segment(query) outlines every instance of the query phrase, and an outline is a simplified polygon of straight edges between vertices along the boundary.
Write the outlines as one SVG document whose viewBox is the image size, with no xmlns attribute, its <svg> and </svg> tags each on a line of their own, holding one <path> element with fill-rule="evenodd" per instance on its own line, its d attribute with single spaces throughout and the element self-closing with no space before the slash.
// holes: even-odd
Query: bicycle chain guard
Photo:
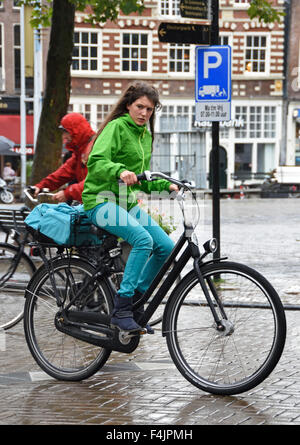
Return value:
<svg viewBox="0 0 300 445">
<path fill-rule="evenodd" d="M 69 311 L 67 320 L 60 311 L 56 314 L 54 322 L 57 330 L 78 339 L 94 345 L 115 351 L 125 353 L 131 353 L 137 348 L 140 338 L 140 334 L 131 336 L 127 335 L 125 342 L 124 337 L 117 328 L 110 328 L 110 316 L 98 313 L 83 311 Z"/>
</svg>

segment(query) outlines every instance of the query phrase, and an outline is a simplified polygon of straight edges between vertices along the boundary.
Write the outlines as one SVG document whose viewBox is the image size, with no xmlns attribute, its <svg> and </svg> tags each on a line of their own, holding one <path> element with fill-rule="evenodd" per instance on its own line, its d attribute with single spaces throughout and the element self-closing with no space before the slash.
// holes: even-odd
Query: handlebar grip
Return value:
<svg viewBox="0 0 300 445">
<path fill-rule="evenodd" d="M 145 180 L 147 179 L 144 171 L 143 173 L 135 175 L 137 176 L 138 181 Z M 120 177 L 118 180 L 119 185 L 120 184 L 125 184 L 124 182 Z"/>
<path fill-rule="evenodd" d="M 140 181 L 141 180 L 146 180 L 147 179 L 145 173 L 145 172 L 142 173 L 137 175 L 137 179 Z"/>
</svg>

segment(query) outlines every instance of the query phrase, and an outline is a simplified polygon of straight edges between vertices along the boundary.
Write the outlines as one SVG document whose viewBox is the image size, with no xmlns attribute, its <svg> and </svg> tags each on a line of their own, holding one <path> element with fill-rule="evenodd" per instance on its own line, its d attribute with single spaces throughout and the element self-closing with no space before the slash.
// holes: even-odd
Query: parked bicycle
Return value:
<svg viewBox="0 0 300 445">
<path fill-rule="evenodd" d="M 1 305 L 0 316 L 0 329 L 8 330 L 16 325 L 23 319 L 24 305 L 24 292 L 32 276 L 42 262 L 40 255 L 40 248 L 36 248 L 30 245 L 33 240 L 31 232 L 22 224 L 22 228 L 20 221 L 23 223 L 30 210 L 29 209 L 12 210 L 14 222 L 13 228 L 3 228 L 6 234 L 6 241 L 0 244 L 0 301 Z M 37 198 L 33 198 L 34 189 L 29 186 L 24 191 L 25 195 L 33 205 L 41 204 L 41 200 L 51 198 L 52 194 L 46 189 L 41 190 Z M 97 263 L 98 259 L 96 249 L 83 249 L 78 248 L 76 254 L 88 258 L 93 263 Z M 124 269 L 124 265 L 121 261 L 116 259 L 115 262 L 119 261 L 118 265 L 118 269 Z M 50 247 L 47 254 L 51 257 Z"/>
<path fill-rule="evenodd" d="M 213 238 L 204 244 L 204 252 L 200 253 L 195 230 L 195 220 L 188 220 L 188 208 L 184 205 L 186 196 L 192 192 L 188 184 L 158 172 L 146 172 L 137 178 L 149 181 L 163 177 L 181 188 L 176 198 L 182 210 L 184 229 L 171 254 L 139 302 L 135 303 L 134 310 L 152 298 L 139 322 L 140 326 L 145 326 L 189 260 L 193 259 L 193 269 L 184 276 L 172 292 L 165 307 L 162 325 L 162 334 L 166 339 L 170 355 L 177 368 L 188 381 L 204 391 L 216 394 L 237 394 L 251 389 L 263 381 L 272 371 L 280 359 L 284 346 L 286 334 L 285 314 L 279 297 L 272 285 L 258 272 L 247 266 L 220 258 L 204 261 L 207 255 L 216 250 L 216 242 Z M 146 331 L 132 333 L 124 332 L 110 326 L 110 314 L 113 306 L 112 299 L 116 290 L 111 279 L 115 270 L 103 261 L 94 266 L 83 258 L 75 258 L 65 253 L 64 257 L 51 260 L 44 259 L 44 264 L 33 276 L 27 288 L 24 316 L 24 331 L 29 350 L 40 367 L 51 376 L 60 380 L 78 381 L 90 377 L 106 363 L 112 350 L 127 353 L 133 352 L 138 346 L 141 337 Z M 103 243 L 115 238 L 103 231 Z M 161 286 L 156 288 L 170 266 L 171 270 Z M 36 241 L 37 248 L 42 245 Z"/>
<path fill-rule="evenodd" d="M 40 253 L 40 248 L 29 246 L 32 241 L 32 234 L 26 228 L 19 226 L 20 220 L 24 221 L 29 212 L 29 209 L 23 210 L 12 210 L 12 218 L 14 221 L 13 228 L 5 229 L 6 237 L 6 241 L 0 244 L 0 302 L 1 306 L 0 315 L 0 329 L 8 330 L 16 325 L 23 319 L 24 305 L 24 292 L 33 274 L 41 264 Z M 113 263 L 115 284 L 117 289 L 121 281 L 127 258 L 131 248 L 126 242 L 113 240 L 112 249 L 115 249 Z M 109 263 L 112 261 L 107 251 L 103 257 L 102 247 L 99 252 L 97 247 L 84 246 L 82 247 L 77 247 L 75 251 L 68 252 L 74 256 L 84 258 L 96 267 L 99 262 L 105 261 Z M 32 197 L 34 190 L 29 186 L 24 191 L 25 195 L 33 205 L 37 205 L 44 199 L 48 200 L 53 195 L 46 189 L 41 190 L 37 198 Z M 162 316 L 160 315 L 150 321 L 149 325 L 154 326 L 158 324 L 162 321 Z M 49 256 L 51 256 L 51 248 L 47 248 Z"/>
</svg>

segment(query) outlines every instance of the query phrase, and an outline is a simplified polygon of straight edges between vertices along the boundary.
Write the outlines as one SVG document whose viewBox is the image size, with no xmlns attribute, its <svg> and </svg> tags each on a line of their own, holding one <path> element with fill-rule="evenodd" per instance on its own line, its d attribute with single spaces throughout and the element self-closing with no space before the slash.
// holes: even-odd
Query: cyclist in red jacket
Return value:
<svg viewBox="0 0 300 445">
<path fill-rule="evenodd" d="M 63 185 L 75 181 L 77 181 L 63 190 L 59 191 L 53 195 L 52 199 L 59 202 L 63 202 L 71 200 L 82 202 L 81 196 L 83 191 L 84 181 L 87 174 L 87 169 L 86 164 L 89 153 L 91 149 L 95 133 L 84 116 L 78 113 L 69 113 L 62 118 L 59 128 L 63 130 L 62 139 L 66 149 L 72 152 L 72 156 L 54 172 L 50 174 L 35 185 L 35 196 L 39 193 L 40 189 L 47 188 L 51 191 L 56 190 Z"/>
</svg>

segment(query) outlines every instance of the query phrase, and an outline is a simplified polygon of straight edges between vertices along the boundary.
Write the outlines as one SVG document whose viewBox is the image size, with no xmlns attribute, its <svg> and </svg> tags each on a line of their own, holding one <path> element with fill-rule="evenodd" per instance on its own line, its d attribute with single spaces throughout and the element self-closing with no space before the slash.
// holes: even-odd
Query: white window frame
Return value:
<svg viewBox="0 0 300 445">
<path fill-rule="evenodd" d="M 245 76 L 256 77 L 263 77 L 270 74 L 270 33 L 246 33 L 244 39 L 244 49 L 243 68 L 244 72 L 243 70 Z M 264 59 L 265 67 L 265 71 L 247 71 L 245 66 L 246 60 L 247 42 L 247 38 L 250 37 L 265 37 L 266 39 L 265 54 L 265 61 Z M 259 50 L 263 47 L 258 47 Z"/>
<path fill-rule="evenodd" d="M 234 0 L 234 5 L 233 5 L 234 7 L 245 8 L 249 8 L 250 4 L 250 1 L 252 0 Z"/>
<path fill-rule="evenodd" d="M 190 131 L 194 128 L 193 126 L 195 118 L 195 106 L 194 102 L 189 100 L 181 101 L 171 101 L 163 100 L 163 107 L 158 111 L 156 121 L 156 132 L 169 132 L 173 131 L 177 132 L 172 123 L 172 128 L 166 129 L 161 128 L 161 124 L 160 120 L 162 116 L 169 118 L 170 117 L 174 117 L 175 128 L 176 126 L 176 120 L 181 117 L 186 116 L 188 117 L 188 127 L 182 131 Z M 170 110 L 172 106 L 172 111 Z"/>
<path fill-rule="evenodd" d="M 166 18 L 167 17 L 180 17 L 180 13 L 179 8 L 180 0 L 158 0 L 159 4 L 159 15 Z M 165 6 L 163 6 L 163 2 L 168 2 L 169 6 L 168 11 L 169 12 L 165 13 Z M 178 13 L 175 12 L 176 8 L 177 4 L 178 6 L 178 10 L 177 8 Z"/>
<path fill-rule="evenodd" d="M 90 33 L 88 34 L 95 33 L 98 35 L 97 40 L 98 40 L 97 44 L 92 45 L 89 43 L 87 48 L 96 47 L 97 49 L 97 70 L 90 70 L 92 69 L 84 70 L 80 69 L 80 70 L 73 69 L 71 63 L 71 75 L 74 77 L 78 76 L 78 77 L 82 76 L 95 77 L 102 73 L 103 68 L 102 65 L 103 61 L 102 38 L 102 31 L 97 29 L 89 28 L 75 28 L 74 33 L 74 37 L 76 33 Z M 83 59 L 79 55 L 79 60 Z M 88 58 L 89 62 L 91 59 L 89 56 Z M 74 47 L 77 46 L 74 42 Z M 73 56 L 72 61 L 73 63 Z"/>
<path fill-rule="evenodd" d="M 235 136 L 234 138 L 236 143 L 239 143 L 239 141 L 250 142 L 254 141 L 259 140 L 259 142 L 273 142 L 278 139 L 277 128 L 279 123 L 278 116 L 277 104 L 271 103 L 252 103 L 248 104 L 244 103 L 235 103 L 234 110 L 234 118 L 237 119 L 237 107 L 245 108 L 245 127 L 237 128 L 235 130 Z M 267 107 L 273 108 L 275 120 L 269 121 L 265 118 L 267 117 L 266 110 Z M 271 131 L 267 128 L 270 123 L 274 124 L 274 136 L 266 135 Z M 261 120 L 251 120 L 251 116 L 257 116 L 260 115 Z M 257 126 L 260 125 L 260 135 L 257 134 Z M 238 131 L 241 134 L 238 137 Z M 259 108 L 259 114 L 257 112 Z M 254 108 L 254 110 L 250 109 Z"/>
<path fill-rule="evenodd" d="M 152 72 L 152 33 L 148 31 L 137 30 L 133 30 L 124 30 L 121 32 L 120 49 L 119 55 L 120 69 L 120 73 L 121 73 L 129 77 L 136 77 L 138 74 L 138 77 L 149 76 Z M 142 34 L 147 35 L 147 47 L 146 45 L 147 53 L 147 70 L 143 71 L 137 70 L 138 71 L 123 70 L 122 66 L 123 64 L 123 49 L 127 45 L 123 46 L 123 38 L 124 34 Z M 129 49 L 131 46 L 129 44 Z M 139 48 L 142 46 L 138 46 Z"/>
<path fill-rule="evenodd" d="M 81 113 L 89 122 L 93 130 L 97 132 L 99 129 L 99 125 L 100 121 L 98 120 L 99 114 L 98 116 L 99 108 L 98 110 L 99 102 L 99 97 L 71 96 L 70 101 L 69 108 L 68 112 L 74 112 Z M 102 100 L 106 102 L 101 102 L 101 105 L 107 105 L 111 109 L 115 104 L 115 97 L 108 97 Z"/>
<path fill-rule="evenodd" d="M 194 45 L 182 44 L 168 44 L 168 75 L 171 77 L 179 77 L 184 78 L 192 76 L 194 77 L 195 67 L 195 49 Z M 189 71 L 171 71 L 170 68 L 170 64 L 173 60 L 172 60 L 170 55 L 171 49 L 176 49 L 174 50 L 182 49 L 184 52 L 184 48 L 189 50 Z M 176 59 L 174 60 L 179 60 L 180 59 Z"/>
<path fill-rule="evenodd" d="M 223 37 L 228 37 L 228 44 L 231 48 L 233 45 L 233 33 L 231 32 L 220 32 L 219 39 L 220 37 L 220 44 L 222 45 L 225 43 L 221 42 L 221 40 Z"/>
</svg>

